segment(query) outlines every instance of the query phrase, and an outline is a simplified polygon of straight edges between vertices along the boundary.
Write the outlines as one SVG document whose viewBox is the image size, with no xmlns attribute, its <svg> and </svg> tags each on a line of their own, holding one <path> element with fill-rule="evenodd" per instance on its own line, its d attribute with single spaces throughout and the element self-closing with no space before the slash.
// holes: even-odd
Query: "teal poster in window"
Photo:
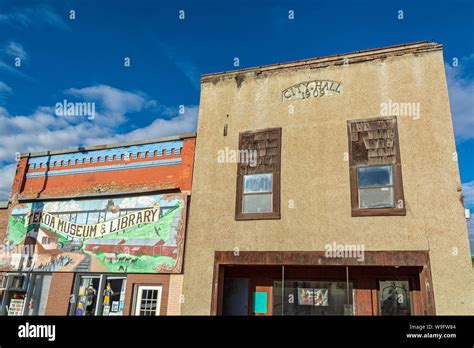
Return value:
<svg viewBox="0 0 474 348">
<path fill-rule="evenodd" d="M 254 313 L 262 314 L 266 314 L 267 312 L 267 305 L 268 293 L 266 292 L 255 292 L 254 295 Z"/>
</svg>

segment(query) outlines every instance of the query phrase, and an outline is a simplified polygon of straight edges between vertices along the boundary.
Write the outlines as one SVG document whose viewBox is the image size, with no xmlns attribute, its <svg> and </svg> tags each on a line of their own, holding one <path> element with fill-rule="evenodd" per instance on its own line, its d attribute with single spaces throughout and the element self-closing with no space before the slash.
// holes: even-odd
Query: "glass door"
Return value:
<svg viewBox="0 0 474 348">
<path fill-rule="evenodd" d="M 379 282 L 379 314 L 385 316 L 406 316 L 411 315 L 411 303 L 409 281 L 407 280 L 384 280 Z"/>
<path fill-rule="evenodd" d="M 125 277 L 107 277 L 104 286 L 102 293 L 102 316 L 119 316 L 123 315 L 123 311 L 125 295 L 126 279 Z"/>
<path fill-rule="evenodd" d="M 98 292 L 100 288 L 100 276 L 81 276 L 79 282 L 79 288 L 77 292 L 77 302 L 75 307 L 74 316 L 92 316 L 96 315 L 98 300 Z"/>
</svg>

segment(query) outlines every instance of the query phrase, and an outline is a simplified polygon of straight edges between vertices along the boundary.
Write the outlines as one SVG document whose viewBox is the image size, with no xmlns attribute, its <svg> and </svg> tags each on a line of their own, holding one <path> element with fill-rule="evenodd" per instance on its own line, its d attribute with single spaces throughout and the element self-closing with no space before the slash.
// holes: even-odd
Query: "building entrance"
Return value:
<svg viewBox="0 0 474 348">
<path fill-rule="evenodd" d="M 341 315 L 424 315 L 424 303 L 420 288 L 420 267 L 373 267 L 341 266 L 290 266 L 238 265 L 220 266 L 220 273 L 223 272 L 219 286 L 218 314 L 225 315 L 274 316 L 283 315 L 313 315 L 318 316 Z"/>
</svg>

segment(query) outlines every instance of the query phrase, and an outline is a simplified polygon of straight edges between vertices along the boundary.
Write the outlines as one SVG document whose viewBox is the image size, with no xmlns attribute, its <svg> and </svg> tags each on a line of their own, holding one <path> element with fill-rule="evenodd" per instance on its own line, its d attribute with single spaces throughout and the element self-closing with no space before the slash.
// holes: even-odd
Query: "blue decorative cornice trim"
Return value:
<svg viewBox="0 0 474 348">
<path fill-rule="evenodd" d="M 56 170 L 52 171 L 40 172 L 27 173 L 26 176 L 28 178 L 35 178 L 40 177 L 51 176 L 72 175 L 79 174 L 100 172 L 133 169 L 151 167 L 157 166 L 176 165 L 182 162 L 182 158 L 175 158 L 167 160 L 158 160 L 142 162 L 135 162 L 128 164 L 120 164 L 105 166 L 90 167 L 73 169 L 65 170 Z"/>
<path fill-rule="evenodd" d="M 167 156 L 174 154 L 179 155 L 183 146 L 184 140 L 177 140 L 171 141 L 115 148 L 62 154 L 47 156 L 31 157 L 29 160 L 29 169 L 45 169 L 48 163 L 53 168 L 55 161 L 57 167 L 72 167 L 76 165 L 76 161 L 80 164 L 89 164 L 106 163 L 107 156 L 107 163 L 117 161 L 121 160 L 123 154 L 127 160 L 131 154 L 131 159 L 144 158 L 151 158 Z M 162 154 L 165 150 L 165 155 Z"/>
</svg>

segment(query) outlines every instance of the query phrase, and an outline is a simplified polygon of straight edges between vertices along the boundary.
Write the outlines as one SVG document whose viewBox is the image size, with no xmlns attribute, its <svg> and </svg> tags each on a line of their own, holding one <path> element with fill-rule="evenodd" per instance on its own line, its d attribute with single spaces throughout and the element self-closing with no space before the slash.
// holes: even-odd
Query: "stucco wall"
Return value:
<svg viewBox="0 0 474 348">
<path fill-rule="evenodd" d="M 0 208 L 0 241 L 3 241 L 7 233 L 8 224 L 10 211 L 12 209 L 8 208 Z"/>
<path fill-rule="evenodd" d="M 364 244 L 366 250 L 429 250 L 437 314 L 474 314 L 473 278 L 464 213 L 458 190 L 461 186 L 457 163 L 454 159 L 455 147 L 442 54 L 441 50 L 414 55 L 409 54 L 364 62 L 316 69 L 284 69 L 270 74 L 246 75 L 243 81 L 230 78 L 202 83 L 192 200 L 186 245 L 183 314 L 210 314 L 214 250 L 255 250 L 259 251 L 322 250 L 329 243 Z M 420 102 L 420 119 L 400 115 L 398 122 L 403 179 L 407 216 L 367 217 L 351 217 L 349 170 L 346 154 L 348 150 L 347 120 L 381 116 L 381 103 L 390 100 L 398 102 Z M 235 221 L 236 164 L 217 163 L 218 150 L 238 148 L 239 132 L 282 126 L 281 193 L 281 220 Z M 295 84 L 314 80 L 331 80 L 343 83 L 343 93 L 337 96 L 291 101 L 283 100 L 282 91 Z M 228 136 L 223 136 L 224 124 L 228 124 Z M 294 201 L 294 208 L 290 208 L 289 200 Z M 294 114 L 289 113 L 291 104 L 294 108 Z"/>
</svg>

